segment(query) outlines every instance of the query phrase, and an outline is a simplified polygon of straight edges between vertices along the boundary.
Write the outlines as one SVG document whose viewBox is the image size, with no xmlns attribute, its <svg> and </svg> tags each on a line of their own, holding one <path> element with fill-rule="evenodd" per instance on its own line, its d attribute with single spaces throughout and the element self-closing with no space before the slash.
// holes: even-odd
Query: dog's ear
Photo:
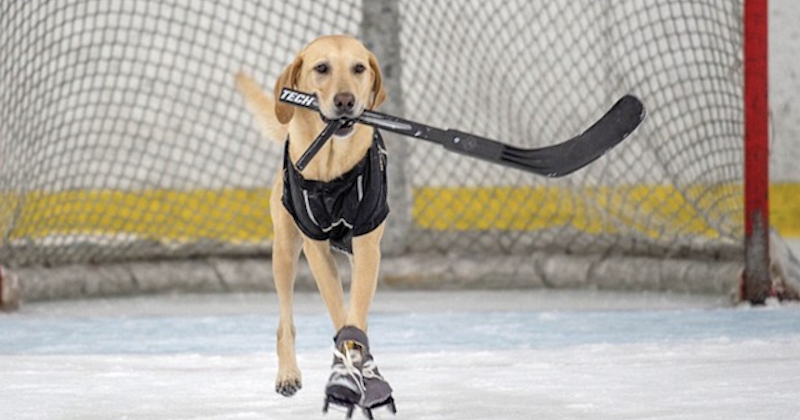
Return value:
<svg viewBox="0 0 800 420">
<path fill-rule="evenodd" d="M 275 103 L 275 114 L 278 121 L 282 124 L 287 124 L 292 118 L 294 114 L 294 107 L 280 101 L 281 92 L 283 88 L 288 88 L 292 89 L 296 87 L 297 82 L 303 62 L 302 56 L 298 55 L 292 63 L 286 67 L 282 73 L 278 78 L 274 87 Z"/>
<path fill-rule="evenodd" d="M 373 97 L 369 107 L 369 109 L 374 110 L 387 98 L 387 94 L 383 84 L 383 79 L 380 67 L 377 59 L 374 54 L 370 53 L 369 58 L 369 65 L 373 72 L 374 78 L 372 90 Z"/>
</svg>

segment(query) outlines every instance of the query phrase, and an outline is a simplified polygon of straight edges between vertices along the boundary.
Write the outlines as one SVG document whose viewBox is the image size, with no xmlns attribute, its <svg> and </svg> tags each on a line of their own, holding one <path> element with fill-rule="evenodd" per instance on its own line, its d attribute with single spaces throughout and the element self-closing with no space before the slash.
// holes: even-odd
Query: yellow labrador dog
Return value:
<svg viewBox="0 0 800 420">
<path fill-rule="evenodd" d="M 366 332 L 368 312 L 376 290 L 381 255 L 380 244 L 388 208 L 386 201 L 386 153 L 380 134 L 372 128 L 361 124 L 347 124 L 338 129 L 303 171 L 297 170 L 295 163 L 330 120 L 358 117 L 365 109 L 374 109 L 386 99 L 378 60 L 361 42 L 349 36 L 325 36 L 314 40 L 301 50 L 279 77 L 274 86 L 275 99 L 284 87 L 315 94 L 321 112 L 298 108 L 277 101 L 264 93 L 254 81 L 241 73 L 237 75 L 236 85 L 266 137 L 285 143 L 283 167 L 276 177 L 269 204 L 274 227 L 273 262 L 274 279 L 280 307 L 277 341 L 278 369 L 275 391 L 290 397 L 302 387 L 301 376 L 295 356 L 295 329 L 292 312 L 293 292 L 298 260 L 301 250 L 306 256 L 336 332 L 332 372 L 326 388 L 325 411 L 330 403 L 348 408 L 348 417 L 356 406 L 366 410 L 388 404 L 394 412 L 391 388 L 380 374 L 370 353 Z M 345 306 L 343 288 L 332 253 L 333 247 L 351 254 L 352 274 L 349 306 Z"/>
</svg>

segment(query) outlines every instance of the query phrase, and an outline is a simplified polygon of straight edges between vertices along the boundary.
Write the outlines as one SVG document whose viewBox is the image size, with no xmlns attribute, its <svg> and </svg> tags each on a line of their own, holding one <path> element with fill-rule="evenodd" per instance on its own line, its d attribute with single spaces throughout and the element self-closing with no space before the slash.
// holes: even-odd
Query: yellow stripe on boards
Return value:
<svg viewBox="0 0 800 420">
<path fill-rule="evenodd" d="M 580 188 L 552 187 L 425 187 L 415 189 L 412 213 L 417 228 L 442 231 L 491 230 L 532 231 L 568 226 L 591 234 L 624 234 L 632 230 L 655 238 L 669 231 L 669 236 L 681 234 L 714 238 L 726 232 L 741 231 L 741 185 L 693 186 L 680 191 L 670 186 L 633 185 L 629 186 Z M 46 237 L 56 235 L 128 235 L 138 238 L 180 242 L 206 239 L 237 243 L 256 243 L 271 240 L 273 232 L 269 212 L 269 189 L 222 189 L 184 191 L 170 190 L 121 191 L 117 190 L 74 190 L 58 192 L 34 192 L 23 195 L 7 194 L 0 196 L 0 227 L 9 240 Z M 800 237 L 800 183 L 782 183 L 772 185 L 770 190 L 771 224 L 785 237 Z"/>
<path fill-rule="evenodd" d="M 770 223 L 783 237 L 800 237 L 800 184 L 796 183 L 779 183 L 770 185 Z"/>
<path fill-rule="evenodd" d="M 420 228 L 439 230 L 508 230 L 531 231 L 568 226 L 592 234 L 622 234 L 631 229 L 652 237 L 657 237 L 667 228 L 673 236 L 675 232 L 712 237 L 719 236 L 719 228 L 730 226 L 719 221 L 736 209 L 736 193 L 729 188 L 722 188 L 710 193 L 708 188 L 691 188 L 683 195 L 672 186 L 599 187 L 576 189 L 558 187 L 422 188 L 417 190 L 414 199 L 413 219 Z"/>
<path fill-rule="evenodd" d="M 4 211 L 0 207 L 0 225 L 6 231 L 12 221 L 11 215 L 17 214 L 9 239 L 36 238 L 67 234 L 108 235 L 124 234 L 143 239 L 178 241 L 192 241 L 200 239 L 207 239 L 231 242 L 260 242 L 272 237 L 272 224 L 269 215 L 269 189 L 224 189 L 220 190 L 193 190 L 189 191 L 167 190 L 126 191 L 112 190 L 75 190 L 59 192 L 40 192 L 4 197 L 10 205 Z"/>
</svg>

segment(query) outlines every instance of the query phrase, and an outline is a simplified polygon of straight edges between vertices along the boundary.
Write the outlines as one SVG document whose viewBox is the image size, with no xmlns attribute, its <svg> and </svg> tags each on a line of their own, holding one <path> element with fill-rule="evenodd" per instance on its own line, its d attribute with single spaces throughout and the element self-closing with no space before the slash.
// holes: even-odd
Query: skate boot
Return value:
<svg viewBox="0 0 800 420">
<path fill-rule="evenodd" d="M 369 349 L 368 339 L 365 333 L 357 328 L 349 326 L 339 331 L 335 339 L 334 358 L 332 366 L 332 372 L 326 387 L 326 399 L 322 410 L 325 414 L 331 404 L 345 409 L 347 413 L 346 418 L 350 419 L 355 407 L 360 407 L 368 419 L 373 419 L 372 409 L 387 405 L 392 412 L 396 414 L 396 409 L 392 395 L 392 388 L 380 374 Z"/>
</svg>

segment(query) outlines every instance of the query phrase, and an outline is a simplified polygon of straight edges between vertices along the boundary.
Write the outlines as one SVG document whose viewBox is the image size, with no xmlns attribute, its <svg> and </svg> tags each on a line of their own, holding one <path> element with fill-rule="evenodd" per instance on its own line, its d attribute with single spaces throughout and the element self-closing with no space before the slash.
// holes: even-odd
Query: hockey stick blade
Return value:
<svg viewBox="0 0 800 420">
<path fill-rule="evenodd" d="M 451 151 L 548 177 L 561 177 L 576 171 L 596 160 L 631 134 L 645 118 L 646 112 L 642 101 L 631 95 L 627 95 L 622 98 L 599 120 L 583 133 L 564 142 L 539 148 L 526 149 L 520 148 L 472 134 L 450 129 L 445 130 L 373 111 L 366 111 L 357 118 L 358 122 L 396 133 L 437 143 Z M 319 111 L 315 95 L 284 88 L 280 96 L 280 101 L 313 110 Z"/>
<path fill-rule="evenodd" d="M 447 149 L 548 177 L 561 177 L 572 173 L 595 161 L 630 135 L 643 120 L 646 114 L 642 101 L 631 95 L 626 95 L 617 102 L 601 119 L 580 135 L 561 143 L 540 148 L 522 149 L 466 133 L 449 130 L 456 135 L 451 144 L 444 144 Z"/>
</svg>

